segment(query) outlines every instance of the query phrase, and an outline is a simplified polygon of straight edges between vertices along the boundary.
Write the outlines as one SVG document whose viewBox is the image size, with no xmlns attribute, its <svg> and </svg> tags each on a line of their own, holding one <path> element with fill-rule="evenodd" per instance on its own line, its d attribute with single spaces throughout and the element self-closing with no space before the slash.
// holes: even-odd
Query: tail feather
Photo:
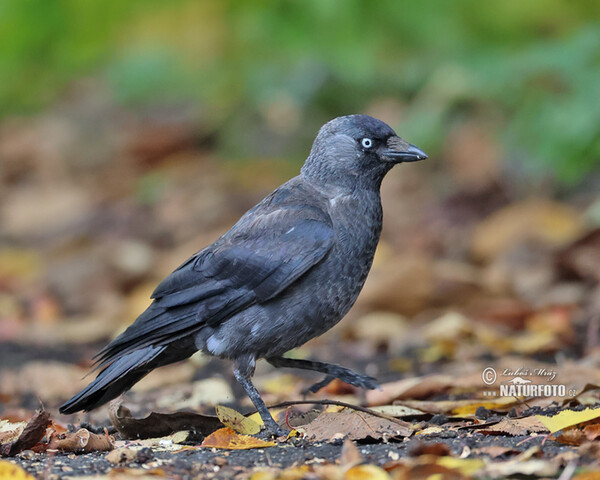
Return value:
<svg viewBox="0 0 600 480">
<path fill-rule="evenodd" d="M 190 349 L 172 349 L 164 345 L 150 346 L 130 352 L 116 359 L 100 372 L 94 381 L 59 408 L 61 414 L 70 414 L 81 410 L 90 411 L 117 397 L 122 393 L 126 391 L 152 370 L 157 367 L 185 359 L 194 352 Z"/>
</svg>

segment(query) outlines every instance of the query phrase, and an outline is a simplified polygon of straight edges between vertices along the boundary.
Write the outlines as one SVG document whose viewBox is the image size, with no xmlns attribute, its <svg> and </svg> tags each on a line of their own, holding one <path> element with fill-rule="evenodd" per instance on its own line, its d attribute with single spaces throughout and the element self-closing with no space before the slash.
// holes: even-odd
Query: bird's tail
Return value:
<svg viewBox="0 0 600 480">
<path fill-rule="evenodd" d="M 129 389 L 142 378 L 152 370 L 160 366 L 182 360 L 189 357 L 196 349 L 176 349 L 163 345 L 158 346 L 149 346 L 132 351 L 117 358 L 100 372 L 95 380 L 59 408 L 61 414 L 71 414 L 82 410 L 89 411 L 100 406 L 113 399 Z"/>
</svg>

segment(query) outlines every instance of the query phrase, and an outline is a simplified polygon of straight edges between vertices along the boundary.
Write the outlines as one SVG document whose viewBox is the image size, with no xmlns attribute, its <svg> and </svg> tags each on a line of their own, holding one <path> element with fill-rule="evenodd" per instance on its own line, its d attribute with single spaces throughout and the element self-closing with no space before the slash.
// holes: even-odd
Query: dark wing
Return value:
<svg viewBox="0 0 600 480">
<path fill-rule="evenodd" d="M 128 352 L 151 345 L 165 345 L 189 335 L 205 325 L 214 326 L 253 304 L 265 302 L 276 297 L 326 256 L 334 243 L 334 234 L 328 215 L 316 208 L 306 207 L 288 207 L 279 209 L 268 208 L 263 214 L 253 210 L 246 215 L 226 234 L 213 244 L 192 257 L 159 284 L 152 296 L 154 302 L 127 330 L 98 354 L 99 367 L 108 364 Z"/>
</svg>

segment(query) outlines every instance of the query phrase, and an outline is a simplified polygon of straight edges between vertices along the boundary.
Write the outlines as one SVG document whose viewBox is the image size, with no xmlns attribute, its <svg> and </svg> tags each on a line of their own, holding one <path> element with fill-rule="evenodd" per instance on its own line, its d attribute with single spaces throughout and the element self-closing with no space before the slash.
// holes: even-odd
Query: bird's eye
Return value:
<svg viewBox="0 0 600 480">
<path fill-rule="evenodd" d="M 365 148 L 371 148 L 373 145 L 373 140 L 369 138 L 363 138 L 361 141 L 361 145 Z"/>
</svg>

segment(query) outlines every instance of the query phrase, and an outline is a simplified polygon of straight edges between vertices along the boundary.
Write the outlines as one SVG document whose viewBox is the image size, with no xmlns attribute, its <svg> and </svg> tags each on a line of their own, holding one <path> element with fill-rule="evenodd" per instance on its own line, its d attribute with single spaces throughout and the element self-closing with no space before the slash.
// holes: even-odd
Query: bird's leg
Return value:
<svg viewBox="0 0 600 480">
<path fill-rule="evenodd" d="M 327 375 L 324 379 L 316 383 L 304 391 L 304 394 L 316 392 L 327 385 L 336 378 L 341 380 L 346 383 L 359 387 L 370 389 L 380 388 L 375 378 L 369 376 L 356 373 L 344 367 L 337 365 L 314 361 L 299 359 L 292 359 L 281 356 L 265 358 L 267 361 L 276 368 L 284 367 L 311 370 L 323 373 Z"/>
<path fill-rule="evenodd" d="M 235 377 L 255 406 L 263 421 L 266 432 L 275 436 L 283 436 L 289 433 L 277 424 L 271 415 L 260 395 L 258 391 L 250 379 L 254 372 L 255 366 L 255 359 L 246 357 L 237 359 L 233 369 Z"/>
</svg>

